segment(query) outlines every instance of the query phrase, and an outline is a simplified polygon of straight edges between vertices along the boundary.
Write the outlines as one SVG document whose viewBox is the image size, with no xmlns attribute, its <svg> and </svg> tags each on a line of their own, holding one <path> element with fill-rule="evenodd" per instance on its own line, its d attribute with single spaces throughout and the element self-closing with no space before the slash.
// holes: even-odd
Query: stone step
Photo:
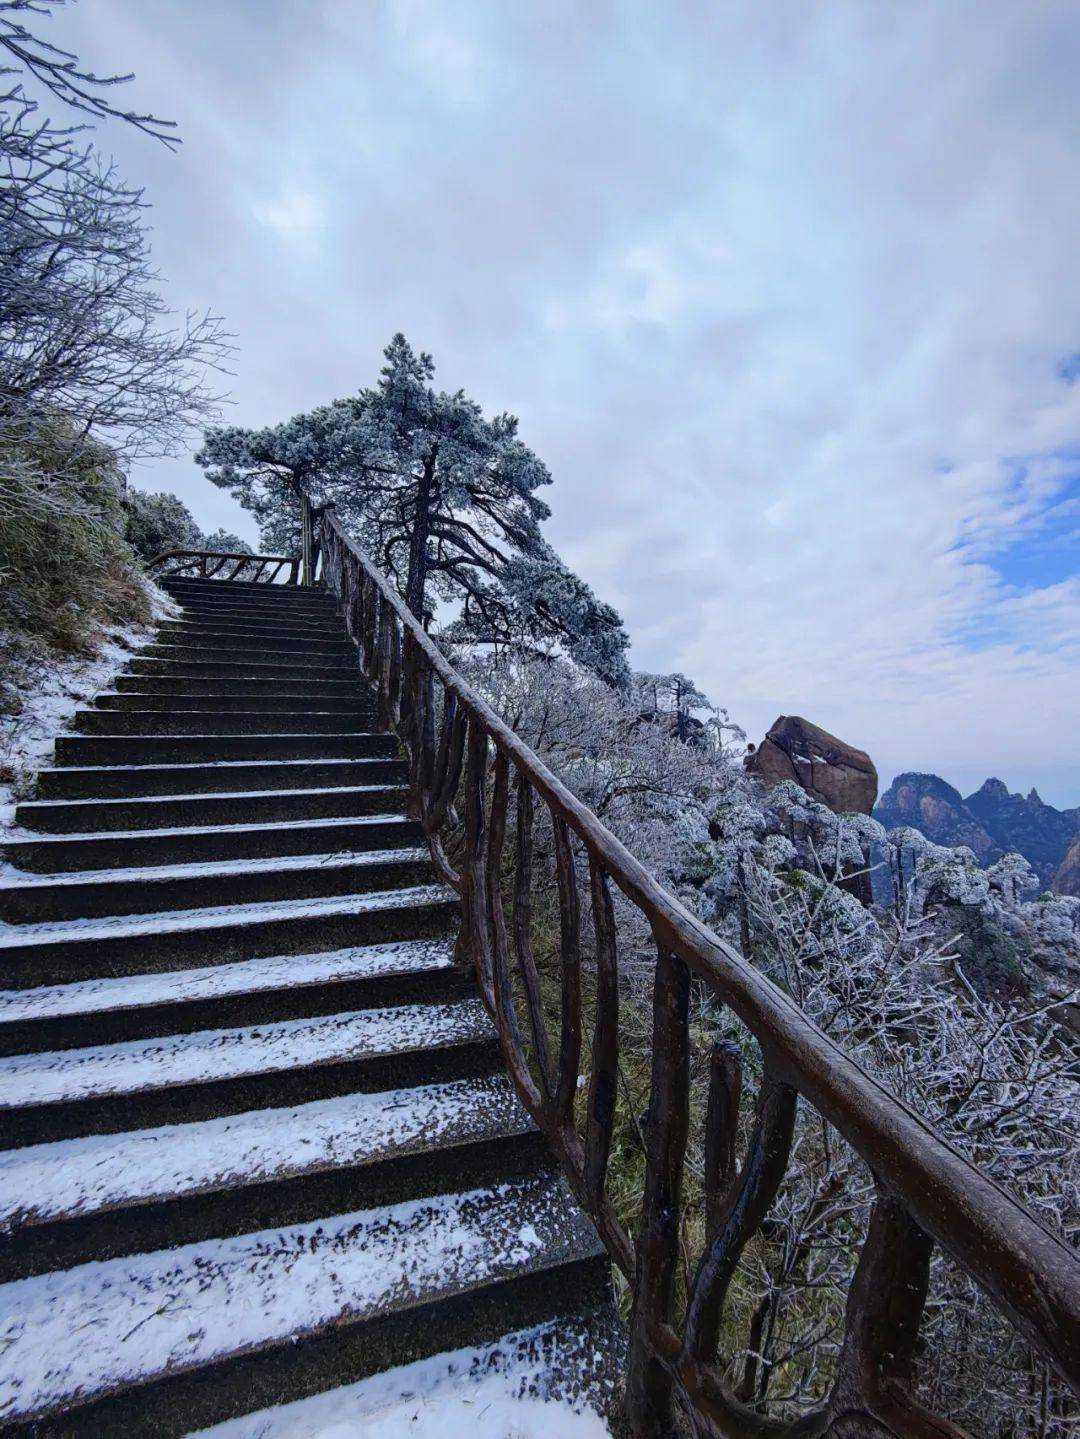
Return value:
<svg viewBox="0 0 1080 1439">
<path fill-rule="evenodd" d="M 297 599 L 272 601 L 262 596 L 232 596 L 175 594 L 171 597 L 180 605 L 182 616 L 203 615 L 234 615 L 267 618 L 322 620 L 335 618 L 338 613 L 337 605 L 326 598 Z"/>
<path fill-rule="evenodd" d="M 258 602 L 276 602 L 288 605 L 300 603 L 334 603 L 329 592 L 320 586 L 287 585 L 238 580 L 225 582 L 191 577 L 178 576 L 164 581 L 161 586 L 174 598 L 190 597 L 239 602 L 250 600 Z"/>
<path fill-rule="evenodd" d="M 373 719 L 370 704 L 362 714 L 351 706 L 342 705 L 333 710 L 323 711 L 313 705 L 301 708 L 295 700 L 290 709 L 250 708 L 211 709 L 207 706 L 192 709 L 155 707 L 137 708 L 132 706 L 78 711 L 73 725 L 79 733 L 99 735 L 209 735 L 354 733 L 372 734 Z"/>
<path fill-rule="evenodd" d="M 208 794 L 220 791 L 243 791 L 303 788 L 308 789 L 401 785 L 407 777 L 407 767 L 401 759 L 339 759 L 254 761 L 246 760 L 155 765 L 73 767 L 39 771 L 37 785 L 39 794 L 44 798 L 145 797 L 172 794 Z M 243 816 L 233 813 L 232 822 Z"/>
<path fill-rule="evenodd" d="M 163 642 L 176 642 L 166 636 L 217 636 L 241 640 L 245 645 L 250 639 L 259 642 L 277 637 L 285 640 L 301 642 L 308 639 L 318 642 L 329 640 L 336 643 L 347 642 L 348 636 L 344 621 L 338 618 L 321 621 L 287 623 L 283 620 L 270 619 L 264 622 L 259 620 L 201 619 L 192 617 L 166 620 L 159 623 L 156 632 Z"/>
<path fill-rule="evenodd" d="M 253 677 L 123 674 L 116 676 L 113 682 L 115 691 L 122 693 L 153 694 L 173 696 L 192 695 L 245 697 L 250 698 L 272 696 L 309 698 L 319 696 L 355 697 L 370 700 L 372 693 L 357 670 L 351 670 L 346 678 L 327 680 L 320 675 L 312 676 L 305 675 L 299 680 L 284 681 L 279 678 Z"/>
<path fill-rule="evenodd" d="M 135 855 L 143 866 L 323 853 L 358 852 L 419 845 L 424 841 L 419 824 L 399 814 L 387 813 L 370 817 L 294 820 L 284 826 L 278 823 L 233 824 L 79 833 L 59 838 L 17 838 L 3 843 L 2 854 L 16 868 L 38 874 L 121 868 Z"/>
<path fill-rule="evenodd" d="M 474 993 L 468 971 L 451 963 L 453 947 L 449 939 L 426 939 L 361 946 L 315 954 L 281 955 L 165 973 L 102 978 L 0 992 L 0 1053 L 8 1055 L 118 1043 L 132 1040 L 404 1004 L 463 999 Z"/>
<path fill-rule="evenodd" d="M 520 1178 L 545 1166 L 543 1145 L 505 1075 L 491 1074 L 417 1087 L 338 1097 L 105 1136 L 86 1136 L 0 1153 L 0 1283 L 93 1261 L 316 1219 L 324 1215 Z"/>
<path fill-rule="evenodd" d="M 180 863 L 153 867 L 126 867 L 54 876 L 19 874 L 0 880 L 0 937 L 5 923 L 16 928 L 88 918 L 150 914 L 234 904 L 258 904 L 413 888 L 434 882 L 434 871 L 426 848 L 415 847 L 353 855 L 347 852 Z M 134 844 L 128 859 L 139 856 Z"/>
<path fill-rule="evenodd" d="M 9 1317 L 0 1356 L 0 1394 L 8 1421 L 38 1423 L 56 1433 L 173 1435 L 269 1404 L 286 1402 L 381 1369 L 401 1355 L 401 1335 L 417 1357 L 496 1336 L 482 1331 L 487 1321 L 502 1333 L 605 1298 L 608 1270 L 595 1234 L 558 1178 L 542 1172 L 529 1178 L 182 1246 L 15 1281 L 0 1291 L 0 1305 Z"/>
<path fill-rule="evenodd" d="M 352 695 L 344 694 L 305 693 L 301 688 L 290 694 L 282 694 L 279 689 L 271 693 L 231 693 L 223 694 L 103 692 L 95 696 L 94 703 L 99 709 L 111 711 L 202 711 L 221 714 L 233 712 L 269 714 L 294 712 L 347 714 L 366 717 L 369 729 L 374 723 L 374 703 L 369 693 L 357 687 Z"/>
<path fill-rule="evenodd" d="M 240 580 L 226 581 L 190 576 L 165 577 L 160 586 L 170 594 L 183 593 L 240 598 L 248 596 L 284 601 L 329 601 L 330 594 L 320 586 L 305 586 L 290 584 Z"/>
<path fill-rule="evenodd" d="M 215 656 L 220 652 L 254 655 L 267 651 L 322 659 L 325 655 L 332 663 L 343 653 L 356 653 L 347 635 L 283 635 L 267 632 L 230 633 L 226 631 L 186 625 L 177 629 L 159 629 L 153 643 L 138 651 L 143 655 L 156 655 L 168 660 L 173 650 L 206 650 Z"/>
<path fill-rule="evenodd" d="M 214 662 L 243 664 L 251 660 L 264 664 L 284 665 L 318 670 L 327 665 L 342 665 L 356 657 L 356 649 L 349 643 L 339 643 L 316 647 L 306 642 L 291 648 L 287 645 L 280 648 L 268 641 L 262 643 L 256 642 L 240 646 L 229 644 L 210 646 L 199 641 L 190 644 L 152 643 L 145 646 L 139 652 L 140 658 L 166 660 L 189 663 L 208 659 Z"/>
<path fill-rule="evenodd" d="M 208 907 L 131 917 L 115 917 L 12 927 L 0 931 L 0 981 L 6 990 L 60 984 L 99 977 L 169 971 L 283 954 L 297 954 L 394 940 L 442 937 L 449 933 L 457 907 L 453 892 L 441 886 L 429 886 L 349 896 Z"/>
<path fill-rule="evenodd" d="M 76 735 L 59 736 L 55 745 L 57 764 L 76 767 L 118 766 L 129 767 L 176 764 L 219 763 L 224 761 L 323 760 L 334 758 L 362 759 L 394 756 L 398 746 L 393 736 L 371 733 L 298 733 L 287 734 L 221 735 L 211 733 L 169 736 L 132 736 L 96 737 Z"/>
<path fill-rule="evenodd" d="M 286 1403 L 272 1405 L 199 1431 L 198 1439 L 307 1439 L 313 1436 L 424 1436 L 441 1439 L 468 1433 L 479 1439 L 550 1435 L 557 1439 L 608 1439 L 626 1432 L 619 1411 L 627 1360 L 627 1338 L 610 1297 L 599 1303 L 587 1302 L 577 1311 L 568 1306 L 559 1317 L 451 1351 L 444 1350 L 419 1358 L 401 1355 L 393 1368 Z"/>
<path fill-rule="evenodd" d="M 357 671 L 349 671 L 348 679 L 320 679 L 306 675 L 301 679 L 254 679 L 244 675 L 237 678 L 227 675 L 116 675 L 112 684 L 116 693 L 128 695 L 232 695 L 234 699 L 258 699 L 276 695 L 302 699 L 317 698 L 322 695 L 371 701 L 371 690 Z"/>
<path fill-rule="evenodd" d="M 449 1003 L 426 1003 L 350 1011 L 93 1046 L 16 1054 L 0 1059 L 0 1148 L 13 1149 L 87 1135 L 111 1133 L 307 1102 L 314 1099 L 494 1072 L 499 1052 L 493 1026 L 477 997 Z"/>
<path fill-rule="evenodd" d="M 156 676 L 165 678 L 226 679 L 247 681 L 280 680 L 303 683 L 313 680 L 357 683 L 362 680 L 358 658 L 339 665 L 321 665 L 315 668 L 296 663 L 276 664 L 253 659 L 243 663 L 217 660 L 185 661 L 136 656 L 128 664 L 126 674 L 134 676 Z"/>
<path fill-rule="evenodd" d="M 403 809 L 406 799 L 404 763 L 397 761 L 331 761 L 319 766 L 295 761 L 277 766 L 181 766 L 166 770 L 149 769 L 141 780 L 130 778 L 129 788 L 143 791 L 124 795 L 121 769 L 43 771 L 44 793 L 58 797 L 24 802 L 16 807 L 16 822 L 25 829 L 47 834 L 74 834 L 170 828 L 294 823 L 307 820 L 359 818 Z M 83 781 L 65 787 L 58 781 L 81 776 Z M 239 789 L 246 782 L 263 785 L 258 791 Z M 106 789 L 93 781 L 107 778 L 114 783 Z M 213 781 L 222 793 L 208 789 Z M 87 793 L 101 797 L 78 797 Z"/>
</svg>

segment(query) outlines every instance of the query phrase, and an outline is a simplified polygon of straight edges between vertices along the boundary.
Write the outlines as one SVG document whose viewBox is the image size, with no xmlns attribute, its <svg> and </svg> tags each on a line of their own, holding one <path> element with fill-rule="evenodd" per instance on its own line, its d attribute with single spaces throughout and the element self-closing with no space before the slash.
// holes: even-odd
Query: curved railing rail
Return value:
<svg viewBox="0 0 1080 1439">
<path fill-rule="evenodd" d="M 230 581 L 240 579 L 252 582 L 298 584 L 301 561 L 299 556 L 267 556 L 235 552 L 218 552 L 190 549 L 165 551 L 148 561 L 147 569 L 161 577 L 186 577 Z"/>
<path fill-rule="evenodd" d="M 925 1411 L 912 1392 L 912 1374 L 932 1252 L 937 1243 L 965 1269 L 1067 1381 L 1080 1386 L 1080 1264 L 1072 1250 L 816 1027 L 788 997 L 675 899 L 499 718 L 438 651 L 402 601 L 327 508 L 317 514 L 324 583 L 336 593 L 385 722 L 397 732 L 408 759 L 411 809 L 424 829 L 437 869 L 462 898 L 461 952 L 472 963 L 516 1088 L 634 1293 L 625 1403 L 632 1433 L 656 1439 L 672 1433 L 672 1397 L 679 1396 L 699 1433 L 729 1436 L 956 1435 L 961 1431 Z M 820 1408 L 790 1424 L 766 1417 L 735 1395 L 717 1353 L 728 1290 L 740 1255 L 760 1226 L 785 1177 L 798 1098 L 808 1101 L 860 1154 L 874 1176 L 877 1197 L 847 1299 L 845 1329 L 831 1392 Z M 621 1224 L 606 1188 L 619 1061 L 619 984 L 612 885 L 646 918 L 656 943 L 651 1084 L 645 1124 L 646 1170 L 637 1234 Z M 692 975 L 747 1026 L 761 1046 L 764 1069 L 746 1156 L 740 1169 L 732 1162 L 739 1076 L 730 1052 L 714 1054 L 706 1115 L 705 1250 L 688 1282 L 681 1321 L 674 1314 L 681 1194 L 689 1118 L 689 1000 Z M 547 810 L 557 869 L 561 963 L 558 1034 L 548 1034 L 530 931 L 534 843 L 541 806 Z M 573 846 L 584 855 L 595 955 L 595 1022 L 583 1121 L 574 1112 L 582 1045 L 582 898 Z M 464 834 L 460 869 L 451 864 L 445 841 L 460 808 Z M 507 817 L 514 809 L 512 856 L 507 859 Z"/>
</svg>

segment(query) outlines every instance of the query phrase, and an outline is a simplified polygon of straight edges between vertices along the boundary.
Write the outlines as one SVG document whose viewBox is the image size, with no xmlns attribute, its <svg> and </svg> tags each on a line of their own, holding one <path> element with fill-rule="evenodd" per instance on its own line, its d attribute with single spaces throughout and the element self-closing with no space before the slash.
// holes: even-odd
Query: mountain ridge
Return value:
<svg viewBox="0 0 1080 1439">
<path fill-rule="evenodd" d="M 952 846 L 967 845 L 981 865 L 991 864 L 1006 852 L 1017 851 L 1027 859 L 1044 886 L 1054 885 L 1072 845 L 1080 836 L 1080 807 L 1061 811 L 1043 801 L 1034 786 L 1027 795 L 1011 792 L 1001 779 L 992 776 L 965 799 L 956 788 L 936 774 L 912 771 L 898 775 L 876 803 L 873 814 L 887 829 L 910 824 L 936 843 Z"/>
</svg>

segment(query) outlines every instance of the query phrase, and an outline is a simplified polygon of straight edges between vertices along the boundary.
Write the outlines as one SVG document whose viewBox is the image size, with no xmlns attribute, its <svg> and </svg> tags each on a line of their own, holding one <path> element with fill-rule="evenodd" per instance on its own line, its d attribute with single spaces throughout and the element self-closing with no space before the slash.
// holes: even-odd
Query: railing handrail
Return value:
<svg viewBox="0 0 1080 1439">
<path fill-rule="evenodd" d="M 581 839 L 598 857 L 617 886 L 651 918 L 659 941 L 672 949 L 700 976 L 717 984 L 730 1006 L 768 1048 L 780 1072 L 786 1074 L 900 1198 L 921 1227 L 943 1246 L 1010 1314 L 1031 1341 L 1075 1384 L 1080 1376 L 1080 1260 L 1072 1248 L 991 1177 L 986 1175 L 906 1102 L 895 1095 L 814 1024 L 785 993 L 671 895 L 634 856 L 499 717 L 442 654 L 395 591 L 329 508 L 322 516 L 355 557 L 440 679 Z"/>
</svg>

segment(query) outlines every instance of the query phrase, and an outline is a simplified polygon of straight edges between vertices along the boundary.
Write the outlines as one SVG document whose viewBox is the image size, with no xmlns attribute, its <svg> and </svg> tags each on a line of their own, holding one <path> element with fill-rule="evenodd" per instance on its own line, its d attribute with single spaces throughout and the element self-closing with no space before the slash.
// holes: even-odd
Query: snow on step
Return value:
<svg viewBox="0 0 1080 1439">
<path fill-rule="evenodd" d="M 132 1009 L 146 1006 L 270 991 L 338 980 L 374 978 L 451 968 L 453 947 L 449 940 L 414 940 L 359 946 L 312 954 L 278 956 L 168 972 L 96 978 L 74 983 L 0 992 L 0 1024 L 73 1015 Z"/>
<path fill-rule="evenodd" d="M 34 943 L 57 943 L 108 938 L 112 940 L 152 934 L 164 938 L 170 934 L 195 929 L 224 927 L 238 924 L 336 914 L 357 915 L 365 912 L 453 902 L 454 892 L 441 884 L 367 893 L 362 895 L 276 901 L 188 909 L 182 912 L 163 911 L 135 916 L 128 915 L 85 918 L 67 921 L 14 925 L 0 922 L 0 953 L 6 947 L 20 947 Z"/>
<path fill-rule="evenodd" d="M 132 1093 L 197 1082 L 219 1081 L 335 1061 L 350 1061 L 484 1038 L 495 1032 L 479 1000 L 471 999 L 455 1003 L 412 1005 L 261 1024 L 69 1050 L 16 1055 L 0 1060 L 0 1112 L 23 1106 Z"/>
<path fill-rule="evenodd" d="M 323 756 L 291 759 L 285 758 L 236 760 L 155 761 L 140 765 L 75 765 L 44 769 L 38 772 L 56 775 L 109 774 L 138 774 L 144 771 L 158 772 L 162 769 L 200 771 L 208 769 L 242 771 L 246 768 L 261 767 L 271 764 L 276 767 L 293 766 L 363 765 L 367 763 L 384 762 L 395 757 L 391 753 L 385 756 L 359 757 Z M 225 792 L 215 791 L 208 795 L 193 794 L 187 798 L 218 797 Z M 151 802 L 162 799 L 161 795 L 136 797 Z M 92 738 L 88 736 L 64 735 L 65 738 Z M 217 735 L 208 738 L 238 738 Z M 384 786 L 362 786 L 358 788 L 381 788 Z M 186 738 L 181 735 L 163 738 Z M 274 790 L 275 794 L 289 792 Z"/>
<path fill-rule="evenodd" d="M 365 785 L 226 791 L 186 791 L 164 794 L 33 800 L 23 806 L 29 812 L 52 806 L 92 806 L 118 801 L 126 805 L 142 805 L 151 806 L 173 801 L 226 800 L 242 801 L 270 795 L 276 798 L 330 794 L 337 795 L 360 794 L 405 788 L 389 782 Z M 227 763 L 238 766 L 270 763 L 275 766 L 298 763 L 339 764 L 365 765 L 369 760 L 321 758 L 316 761 L 246 761 L 212 762 L 194 765 L 154 765 L 142 767 L 156 771 L 162 769 L 216 769 Z M 117 766 L 113 767 L 74 767 L 50 772 L 57 774 L 83 774 L 89 772 L 128 773 L 140 767 Z M 144 830 L 102 831 L 103 836 L 113 837 L 119 834 L 141 835 Z M 234 825 L 228 829 L 249 829 L 249 825 Z M 68 837 L 95 837 L 90 833 Z M 34 833 L 27 831 L 28 837 L 35 837 Z M 402 819 L 399 814 L 391 818 Z"/>
<path fill-rule="evenodd" d="M 89 1136 L 0 1153 L 0 1228 L 90 1213 L 122 1204 L 189 1195 L 243 1181 L 252 1184 L 407 1154 L 421 1149 L 462 1143 L 492 1135 L 522 1133 L 532 1125 L 506 1077 L 498 1075 L 385 1092 L 347 1095 L 288 1108 L 250 1111 L 199 1122 L 169 1125 L 117 1135 Z"/>
<path fill-rule="evenodd" d="M 559 1439 L 607 1439 L 611 1432 L 599 1413 L 613 1398 L 611 1373 L 621 1362 L 623 1347 L 613 1321 L 605 1327 L 566 1318 L 505 1335 L 494 1344 L 441 1353 L 308 1398 L 249 1414 L 198 1432 L 198 1439 L 341 1439 L 377 1434 L 380 1439 Z"/>
<path fill-rule="evenodd" d="M 79 842 L 96 840 L 115 841 L 130 839 L 141 842 L 147 839 L 219 834 L 253 835 L 280 833 L 282 821 L 259 823 L 214 824 L 131 830 L 111 830 L 76 832 L 57 835 L 15 826 L 3 830 L 4 843 L 32 841 L 45 852 L 51 844 L 61 846 Z M 362 815 L 293 819 L 288 822 L 290 831 L 337 827 L 361 828 L 394 824 L 404 828 L 415 823 L 400 813 L 389 812 Z M 385 789 L 393 787 L 380 785 L 297 791 L 260 791 L 234 795 L 217 792 L 212 794 L 135 797 L 122 803 L 151 804 L 168 800 L 250 798 L 254 795 L 341 794 Z M 98 805 L 112 801 L 97 799 L 34 801 L 34 805 Z"/>
<path fill-rule="evenodd" d="M 0 1414 L 8 1421 L 128 1382 L 180 1370 L 275 1341 L 281 1342 L 343 1319 L 358 1319 L 467 1289 L 576 1254 L 597 1252 L 596 1237 L 560 1181 L 544 1177 L 394 1205 L 161 1252 L 93 1263 L 0 1286 Z"/>
<path fill-rule="evenodd" d="M 346 850 L 290 856 L 270 856 L 224 860 L 171 863 L 162 865 L 63 872 L 59 875 L 18 872 L 16 876 L 0 881 L 0 895 L 6 890 L 49 887 L 59 885 L 99 885 L 156 880 L 200 878 L 264 871 L 279 872 L 316 868 L 324 869 L 420 861 L 428 858 L 428 849 L 414 846 L 396 849 L 357 851 Z M 25 926 L 19 926 L 19 933 L 25 932 Z"/>
</svg>

